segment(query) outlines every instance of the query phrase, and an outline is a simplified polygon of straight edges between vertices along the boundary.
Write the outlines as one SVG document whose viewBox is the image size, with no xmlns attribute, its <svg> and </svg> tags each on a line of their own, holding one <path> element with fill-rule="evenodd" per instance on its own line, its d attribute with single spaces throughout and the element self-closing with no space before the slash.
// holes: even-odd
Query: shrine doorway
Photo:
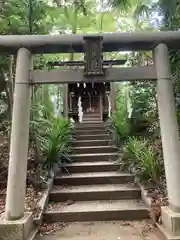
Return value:
<svg viewBox="0 0 180 240">
<path fill-rule="evenodd" d="M 84 114 L 89 113 L 95 113 L 100 114 L 103 120 L 104 115 L 108 115 L 108 105 L 109 107 L 108 101 L 108 97 L 107 97 L 110 91 L 110 83 L 95 83 L 91 82 L 91 83 L 71 84 L 68 85 L 69 112 L 69 116 L 73 117 L 73 119 L 76 119 L 78 115 L 78 105 L 79 99 L 81 102 L 82 110 Z"/>
</svg>

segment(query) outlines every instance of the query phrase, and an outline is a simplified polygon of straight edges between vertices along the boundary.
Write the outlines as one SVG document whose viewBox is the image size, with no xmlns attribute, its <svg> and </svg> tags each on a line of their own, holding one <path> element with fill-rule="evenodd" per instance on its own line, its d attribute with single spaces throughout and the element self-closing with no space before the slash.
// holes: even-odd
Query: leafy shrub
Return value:
<svg viewBox="0 0 180 240">
<path fill-rule="evenodd" d="M 158 183 L 163 173 L 163 163 L 155 151 L 152 146 L 147 146 L 139 152 L 136 157 L 138 161 L 138 165 L 137 165 L 139 172 L 138 170 L 141 179 L 147 182 L 147 181 L 151 181 L 155 183 Z"/>
<path fill-rule="evenodd" d="M 70 146 L 70 142 L 72 138 L 72 126 L 70 121 L 62 117 L 57 115 L 53 109 L 52 102 L 50 98 L 49 89 L 45 88 L 38 88 L 35 93 L 34 96 L 31 107 L 30 124 L 30 141 L 33 142 L 36 147 L 37 156 L 37 160 L 41 163 L 44 168 L 50 169 L 56 163 L 61 162 L 70 161 L 69 154 L 71 150 Z"/>
<path fill-rule="evenodd" d="M 69 156 L 71 150 L 70 146 L 70 142 L 72 138 L 71 125 L 70 121 L 67 120 L 62 118 L 56 117 L 54 117 L 49 124 L 49 126 L 46 131 L 44 135 L 40 137 L 41 149 L 41 151 L 43 155 L 44 163 L 43 162 L 44 167 L 48 168 L 49 169 L 56 163 L 68 161 L 70 161 Z"/>
<path fill-rule="evenodd" d="M 131 126 L 129 114 L 128 104 L 129 98 L 128 94 L 128 90 L 127 86 L 122 86 L 120 90 L 118 92 L 116 99 L 116 109 L 115 111 L 109 120 L 109 128 L 112 133 L 114 142 L 119 145 L 119 144 L 127 139 L 131 133 Z"/>
<path fill-rule="evenodd" d="M 160 179 L 164 171 L 163 161 L 162 160 L 157 152 L 154 147 L 150 146 L 149 145 L 148 141 L 144 139 L 142 140 L 138 139 L 134 137 L 135 138 L 130 138 L 123 148 L 123 153 L 122 160 L 123 166 L 127 168 L 128 167 L 139 175 L 142 181 L 148 182 L 150 181 L 155 183 L 159 182 Z"/>
<path fill-rule="evenodd" d="M 111 118 L 112 124 L 112 125 L 114 132 L 121 137 L 122 141 L 123 140 L 127 139 L 130 134 L 131 130 L 130 120 L 124 115 L 123 114 L 122 112 L 118 111 L 117 110 Z"/>
<path fill-rule="evenodd" d="M 143 141 L 136 138 L 137 137 L 131 137 L 133 138 L 129 138 L 127 142 L 123 147 L 123 154 L 122 159 L 124 163 L 124 166 L 130 167 L 130 168 L 135 166 L 139 163 L 137 163 L 137 158 L 135 156 L 140 154 L 140 153 L 144 148 L 146 144 L 146 142 L 144 139 Z"/>
<path fill-rule="evenodd" d="M 142 82 L 136 82 L 132 84 L 130 84 L 130 95 L 132 111 L 131 120 L 132 127 L 133 131 L 133 135 L 139 136 L 137 135 L 147 135 L 148 131 L 147 130 L 151 124 L 152 120 L 150 119 L 157 119 L 157 114 L 156 97 L 156 86 L 155 84 L 151 82 L 144 81 Z"/>
</svg>

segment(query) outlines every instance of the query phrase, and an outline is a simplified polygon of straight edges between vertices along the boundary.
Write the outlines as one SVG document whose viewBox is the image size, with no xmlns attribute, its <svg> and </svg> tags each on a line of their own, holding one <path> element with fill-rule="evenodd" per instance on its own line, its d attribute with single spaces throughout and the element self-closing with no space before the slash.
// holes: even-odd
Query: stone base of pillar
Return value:
<svg viewBox="0 0 180 240">
<path fill-rule="evenodd" d="M 5 220 L 3 213 L 0 217 L 0 239 L 3 240 L 26 240 L 32 231 L 34 226 L 33 222 L 32 213 L 25 213 L 24 217 L 22 219 L 10 221 Z"/>
<path fill-rule="evenodd" d="M 159 229 L 164 236 L 167 240 L 180 240 L 180 213 L 173 212 L 168 206 L 163 206 L 161 209 L 162 220 L 162 224 L 157 226 L 159 227 Z"/>
</svg>

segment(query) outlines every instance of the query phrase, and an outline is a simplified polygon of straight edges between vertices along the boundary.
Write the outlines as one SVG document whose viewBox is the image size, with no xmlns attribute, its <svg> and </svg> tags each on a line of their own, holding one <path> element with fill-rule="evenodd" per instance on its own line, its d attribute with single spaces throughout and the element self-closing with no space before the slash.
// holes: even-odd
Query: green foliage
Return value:
<svg viewBox="0 0 180 240">
<path fill-rule="evenodd" d="M 121 142 L 122 151 L 121 154 L 121 161 L 123 169 L 132 171 L 138 175 L 142 181 L 148 182 L 159 183 L 161 177 L 164 173 L 163 163 L 161 153 L 161 146 L 156 144 L 156 139 L 159 135 L 159 127 L 157 115 L 157 110 L 155 96 L 155 85 L 152 83 L 142 82 L 144 83 L 137 83 L 127 84 L 121 87 L 117 97 L 116 104 L 116 110 L 112 118 L 113 131 L 115 131 L 117 135 L 122 141 L 123 138 L 123 147 Z M 134 136 L 142 136 L 142 134 L 147 137 L 141 139 Z"/>
<path fill-rule="evenodd" d="M 153 146 L 147 146 L 139 153 L 140 154 L 136 156 L 139 161 L 138 167 L 140 178 L 144 181 L 151 181 L 155 183 L 159 183 L 160 179 L 160 177 L 164 174 L 163 167 L 163 161 L 159 158 L 157 154 L 153 148 Z"/>
<path fill-rule="evenodd" d="M 29 20 L 28 16 L 29 8 L 29 2 L 25 0 L 9 0 L 5 5 L 3 11 L 1 12 L 0 23 L 1 28 L 0 29 L 1 33 L 6 34 L 25 34 L 29 33 Z M 48 24 L 50 23 L 47 18 L 47 11 L 51 8 L 42 0 L 33 0 L 33 14 L 32 18 L 33 24 L 33 33 L 45 33 L 53 26 Z"/>
<path fill-rule="evenodd" d="M 157 115 L 156 96 L 156 87 L 154 83 L 145 82 L 141 83 L 142 82 L 132 84 L 130 87 L 130 93 L 132 111 L 131 120 L 134 135 L 138 135 L 147 133 L 149 128 L 154 120 L 157 119 Z"/>
<path fill-rule="evenodd" d="M 129 101 L 128 93 L 128 89 L 124 86 L 122 85 L 118 92 L 116 100 L 116 110 L 110 119 L 112 132 L 116 139 L 115 141 L 116 143 L 121 139 L 123 141 L 127 139 L 131 133 L 131 127 L 129 114 L 128 107 L 128 99 Z M 119 137 L 120 139 L 118 139 L 118 135 Z"/>
<path fill-rule="evenodd" d="M 129 0 L 109 0 L 108 2 L 110 6 L 121 9 L 126 11 L 127 9 L 131 7 L 131 1 Z"/>
<path fill-rule="evenodd" d="M 160 13 L 163 17 L 163 24 L 162 28 L 169 29 L 169 30 L 171 29 L 172 31 L 172 27 L 175 27 L 174 25 L 174 21 L 178 18 L 177 10 L 178 10 L 180 5 L 179 0 L 175 0 L 171 1 L 167 0 L 159 0 L 157 4 L 155 5 L 157 6 Z M 178 25 L 176 25 L 176 27 L 177 29 Z"/>
<path fill-rule="evenodd" d="M 122 158 L 124 162 L 124 166 L 126 167 L 130 167 L 136 165 L 137 165 L 137 158 L 134 157 L 135 155 L 140 153 L 144 148 L 146 143 L 146 141 L 140 141 L 135 137 L 131 137 L 133 138 L 128 138 L 128 139 L 127 143 L 123 146 L 123 156 Z"/>
<path fill-rule="evenodd" d="M 159 183 L 159 181 L 164 172 L 163 162 L 156 148 L 155 148 L 146 140 L 145 139 L 141 140 L 137 138 L 129 138 L 123 149 L 123 151 L 122 162 L 124 167 L 132 169 L 137 173 L 142 181 L 148 182 Z"/>
<path fill-rule="evenodd" d="M 130 89 L 131 95 L 131 102 L 133 111 L 132 112 L 132 116 L 140 118 L 142 116 L 146 116 L 149 111 L 154 107 L 155 103 L 155 84 L 147 82 L 138 82 L 134 84 L 132 84 Z"/>
<path fill-rule="evenodd" d="M 38 157 L 43 163 L 44 167 L 49 169 L 56 163 L 60 162 L 69 161 L 69 154 L 71 150 L 70 147 L 70 143 L 72 136 L 72 129 L 71 124 L 69 120 L 63 118 L 59 115 L 56 116 L 52 105 L 52 101 L 50 98 L 51 90 L 49 86 L 45 86 L 34 89 L 33 100 L 31 108 L 30 127 L 30 138 L 31 142 L 35 142 L 37 147 Z"/>
<path fill-rule="evenodd" d="M 40 136 L 41 149 L 44 161 L 43 166 L 44 164 L 44 167 L 49 169 L 52 168 L 55 163 L 60 163 L 65 162 L 70 160 L 69 156 L 71 149 L 69 146 L 70 142 L 72 138 L 71 123 L 67 120 L 62 118 L 56 117 L 54 117 L 49 121 L 45 123 L 46 127 L 48 124 L 48 127 L 45 132 L 43 136 Z"/>
</svg>

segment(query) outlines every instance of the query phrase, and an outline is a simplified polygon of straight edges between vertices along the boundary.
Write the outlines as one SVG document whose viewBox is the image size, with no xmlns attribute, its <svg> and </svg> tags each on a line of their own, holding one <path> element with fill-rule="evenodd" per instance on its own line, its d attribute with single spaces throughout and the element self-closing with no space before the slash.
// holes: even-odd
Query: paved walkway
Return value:
<svg viewBox="0 0 180 240">
<path fill-rule="evenodd" d="M 154 228 L 149 220 L 145 221 L 138 222 L 140 221 L 126 222 L 100 222 L 78 223 L 73 223 L 66 225 L 66 227 L 56 232 L 55 234 L 46 236 L 38 236 L 36 240 L 147 240 L 159 240 L 161 239 L 156 229 Z"/>
</svg>

